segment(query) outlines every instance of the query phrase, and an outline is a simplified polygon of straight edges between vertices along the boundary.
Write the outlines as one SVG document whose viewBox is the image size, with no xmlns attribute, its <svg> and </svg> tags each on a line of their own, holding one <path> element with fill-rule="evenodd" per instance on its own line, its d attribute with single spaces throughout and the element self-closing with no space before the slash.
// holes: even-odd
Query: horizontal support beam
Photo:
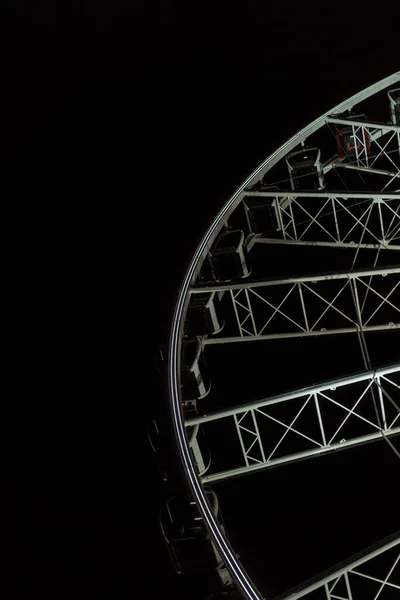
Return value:
<svg viewBox="0 0 400 600">
<path fill-rule="evenodd" d="M 323 168 L 322 169 L 324 174 L 325 174 L 334 168 L 345 160 L 345 156 L 334 155 L 323 164 Z"/>
<path fill-rule="evenodd" d="M 396 402 L 384 389 L 387 385 L 399 388 L 392 375 L 400 373 L 400 361 L 377 369 L 373 369 L 330 380 L 281 394 L 204 415 L 199 415 L 185 420 L 184 425 L 192 428 L 196 431 L 199 426 L 214 421 L 233 418 L 237 430 L 245 464 L 223 471 L 202 476 L 202 483 L 210 483 L 256 471 L 294 462 L 338 450 L 388 438 L 400 434 L 400 425 L 395 426 L 400 414 L 400 409 Z M 369 389 L 371 394 L 375 388 L 380 389 L 381 405 L 381 416 L 377 417 L 376 424 L 355 410 Z M 321 402 L 329 402 L 337 405 L 347 414 L 334 434 L 327 435 L 327 429 L 319 407 Z M 276 457 L 275 452 L 289 431 L 309 440 L 313 445 L 310 449 L 294 451 L 292 446 L 290 454 Z M 303 410 L 308 404 L 311 408 L 315 402 L 314 418 L 319 422 L 319 434 L 306 432 L 307 434 L 293 426 Z M 283 427 L 282 436 L 275 446 L 267 449 L 269 438 L 264 430 L 264 441 L 259 431 L 260 419 L 270 419 Z M 374 432 L 363 432 L 356 429 L 351 433 L 347 430 L 346 439 L 340 439 L 338 434 L 351 415 L 356 419 L 360 419 L 374 427 Z M 290 424 L 281 421 L 277 411 L 269 412 L 272 405 L 280 405 L 280 410 L 283 416 L 286 410 L 285 402 L 293 402 L 297 405 L 298 413 Z M 390 404 L 396 408 L 398 414 L 396 418 L 390 417 L 390 422 L 387 421 L 383 397 L 389 400 Z M 350 406 L 342 405 L 340 399 L 343 395 L 339 388 L 346 388 L 346 394 L 355 395 Z M 243 432 L 254 437 L 250 446 L 243 438 Z M 256 443 L 255 450 L 260 452 L 260 459 L 251 454 L 252 448 Z M 312 413 L 308 414 L 308 422 L 312 422 Z M 350 387 L 361 382 L 362 386 Z M 244 420 L 251 416 L 251 420 Z"/>
<path fill-rule="evenodd" d="M 203 423 L 217 420 L 260 408 L 302 397 L 306 395 L 314 394 L 329 390 L 350 385 L 356 383 L 369 380 L 398 372 L 400 372 L 400 362 L 387 366 L 350 375 L 343 377 L 331 379 L 322 383 L 316 384 L 260 400 L 241 405 L 206 415 L 198 416 L 185 420 L 185 426 L 189 427 Z"/>
<path fill-rule="evenodd" d="M 341 442 L 335 443 L 329 446 L 323 447 L 319 447 L 274 459 L 264 463 L 258 463 L 204 476 L 201 480 L 203 484 L 207 484 L 228 479 L 237 476 L 257 471 L 265 470 L 272 467 L 297 461 L 307 458 L 336 451 L 342 449 L 380 440 L 382 440 L 386 437 L 400 435 L 400 427 L 395 427 L 390 430 L 382 432 L 377 432 Z"/>
<path fill-rule="evenodd" d="M 272 191 L 258 191 L 246 190 L 244 193 L 245 197 L 256 197 L 301 198 L 329 198 L 352 199 L 381 199 L 385 201 L 394 200 L 400 200 L 400 193 L 393 192 L 391 193 L 380 192 L 372 193 L 362 193 L 350 192 L 346 193 L 342 191 L 318 192 L 309 191 L 311 192 L 289 191 L 291 190 L 285 191 L 280 190 Z"/>
<path fill-rule="evenodd" d="M 346 169 L 359 171 L 374 174 L 390 177 L 396 177 L 400 175 L 399 171 L 396 172 L 378 169 L 360 166 L 354 164 L 338 163 L 334 168 L 342 168 Z"/>
<path fill-rule="evenodd" d="M 399 219 L 400 198 L 393 194 L 385 198 L 378 194 L 373 198 L 360 198 L 354 197 L 343 200 L 336 197 L 326 197 L 318 193 L 307 198 L 307 192 L 298 198 L 295 192 L 290 195 L 280 195 L 276 195 L 268 200 L 273 200 L 273 206 L 277 223 L 275 234 L 270 237 L 264 232 L 250 234 L 245 242 L 249 251 L 256 241 L 273 244 L 275 239 L 277 244 L 294 244 L 310 246 L 319 246 L 355 249 L 387 249 L 392 248 L 390 231 Z M 369 226 L 372 210 L 375 218 L 380 220 L 380 233 L 376 234 L 370 231 Z M 363 228 L 360 243 L 348 239 L 350 234 L 358 224 Z M 351 218 L 352 226 L 347 225 L 343 228 L 337 218 L 337 214 L 345 210 L 347 219 Z M 314 217 L 303 205 L 305 201 L 310 208 L 315 202 L 315 209 L 321 208 Z M 382 209 L 392 213 L 390 226 L 382 217 Z M 361 217 L 351 210 L 362 205 L 367 205 Z M 306 234 L 313 223 L 317 226 L 311 233 Z M 246 204 L 246 208 L 251 211 L 250 199 Z M 323 212 L 327 204 L 330 210 L 327 214 Z M 291 203 L 290 215 L 285 209 Z M 371 239 L 363 238 L 366 231 Z M 304 220 L 303 210 L 309 219 Z M 262 196 L 265 192 L 258 192 Z"/>
<path fill-rule="evenodd" d="M 322 170 L 324 174 L 336 168 L 343 168 L 350 169 L 372 173 L 387 176 L 391 176 L 395 177 L 398 173 L 396 172 L 372 168 L 359 166 L 356 164 L 350 164 L 345 162 L 346 158 L 345 156 L 334 156 L 323 164 Z M 374 136 L 374 141 L 380 136 Z"/>
<path fill-rule="evenodd" d="M 392 267 L 359 270 L 357 271 L 335 272 L 311 275 L 269 280 L 270 279 L 252 281 L 244 280 L 236 283 L 220 284 L 215 284 L 196 287 L 190 289 L 190 293 L 195 294 L 215 291 L 228 290 L 236 290 L 249 288 L 268 287 L 288 284 L 336 280 L 345 279 L 356 279 L 361 277 L 394 275 L 400 273 L 400 265 Z"/>
<path fill-rule="evenodd" d="M 214 338 L 206 338 L 202 341 L 204 345 L 211 345 L 229 343 L 249 342 L 265 340 L 280 339 L 284 339 L 319 336 L 336 335 L 355 333 L 358 331 L 358 327 L 347 327 L 328 330 L 312 331 L 306 331 L 283 333 L 273 334 L 257 335 L 237 336 Z M 362 328 L 363 332 L 382 331 L 396 330 L 400 329 L 400 323 L 388 324 L 384 325 L 364 326 Z"/>
<path fill-rule="evenodd" d="M 379 123 L 370 122 L 354 120 L 337 118 L 328 116 L 326 119 L 326 123 L 331 123 L 346 126 L 362 127 L 381 131 L 386 132 L 400 132 L 400 126 L 391 125 Z"/>
<path fill-rule="evenodd" d="M 253 246 L 257 243 L 273 245 L 316 246 L 322 247 L 343 248 L 354 249 L 358 248 L 363 249 L 371 249 L 375 250 L 382 249 L 393 250 L 400 251 L 400 245 L 389 244 L 386 242 L 382 242 L 378 244 L 370 244 L 366 243 L 362 244 L 358 244 L 349 242 L 331 242 L 315 241 L 293 240 L 261 237 L 262 234 L 255 234 L 247 244 L 247 250 L 250 251 Z"/>
</svg>

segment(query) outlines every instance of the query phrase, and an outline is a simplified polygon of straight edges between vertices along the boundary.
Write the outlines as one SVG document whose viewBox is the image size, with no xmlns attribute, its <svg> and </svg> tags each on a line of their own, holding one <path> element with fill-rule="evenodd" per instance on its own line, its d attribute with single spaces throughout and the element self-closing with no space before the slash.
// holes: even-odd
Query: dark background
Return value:
<svg viewBox="0 0 400 600">
<path fill-rule="evenodd" d="M 377 10 L 390 19 L 385 28 L 374 27 L 375 9 L 317 3 L 248 2 L 238 10 L 231 5 L 162 3 L 152 6 L 117 2 L 72 2 L 63 8 L 48 2 L 8 2 L 1 24 L 2 94 L 3 101 L 0 149 L 3 188 L 4 270 L 11 279 L 4 292 L 11 308 L 4 314 L 11 331 L 8 356 L 12 378 L 3 407 L 6 449 L 3 461 L 11 510 L 5 515 L 12 534 L 6 550 L 10 560 L 11 598 L 25 597 L 28 590 L 46 598 L 197 597 L 191 582 L 175 580 L 157 527 L 161 488 L 146 442 L 148 408 L 160 398 L 153 388 L 151 358 L 160 344 L 166 343 L 174 301 L 188 261 L 210 219 L 253 168 L 288 137 L 337 102 L 400 68 L 396 8 Z M 253 488 L 242 487 L 243 499 Z M 264 542 L 252 553 L 262 553 Z M 246 544 L 246 533 L 237 534 Z"/>
</svg>

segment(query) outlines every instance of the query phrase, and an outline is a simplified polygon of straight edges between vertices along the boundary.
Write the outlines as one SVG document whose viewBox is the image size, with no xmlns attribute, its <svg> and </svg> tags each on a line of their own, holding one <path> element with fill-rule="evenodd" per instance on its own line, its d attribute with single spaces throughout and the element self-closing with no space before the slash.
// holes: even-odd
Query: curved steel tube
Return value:
<svg viewBox="0 0 400 600">
<path fill-rule="evenodd" d="M 189 441 L 185 429 L 181 403 L 180 380 L 180 360 L 183 326 L 190 295 L 188 291 L 195 281 L 203 261 L 213 242 L 229 216 L 238 205 L 244 196 L 244 190 L 262 178 L 281 158 L 325 124 L 327 117 L 348 110 L 363 100 L 400 81 L 400 70 L 353 96 L 330 110 L 297 133 L 266 159 L 244 182 L 225 204 L 204 235 L 193 257 L 182 283 L 175 309 L 171 328 L 168 363 L 168 380 L 173 424 L 178 447 L 189 486 L 211 538 L 244 597 L 253 600 L 264 600 L 262 596 L 238 560 L 217 521 L 202 486 L 190 453 Z"/>
</svg>

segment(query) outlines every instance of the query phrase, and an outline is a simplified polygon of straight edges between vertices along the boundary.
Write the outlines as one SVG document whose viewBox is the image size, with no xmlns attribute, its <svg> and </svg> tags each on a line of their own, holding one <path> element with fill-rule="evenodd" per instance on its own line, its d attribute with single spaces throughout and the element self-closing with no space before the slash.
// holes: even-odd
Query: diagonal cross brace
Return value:
<svg viewBox="0 0 400 600">
<path fill-rule="evenodd" d="M 386 367 L 334 380 L 317 385 L 217 412 L 188 419 L 185 424 L 187 427 L 221 419 L 234 418 L 245 464 L 230 470 L 203 476 L 203 482 L 217 481 L 255 470 L 263 469 L 308 457 L 389 437 L 400 434 L 400 427 L 397 422 L 398 416 L 389 423 L 386 416 L 389 406 L 400 414 L 400 389 L 394 378 L 400 371 L 400 363 Z M 292 442 L 300 438 L 308 441 L 309 449 L 283 454 L 277 457 L 277 453 L 288 434 L 291 434 Z M 372 388 L 380 389 L 380 411 L 379 419 L 374 421 L 365 411 L 369 406 Z M 308 426 L 311 418 L 315 419 L 315 434 L 310 434 L 295 423 L 308 405 L 311 412 L 307 418 Z M 324 411 L 324 406 L 329 404 L 336 407 L 337 414 L 342 413 L 341 420 L 335 427 L 333 434 L 328 435 L 328 430 L 333 428 Z M 269 441 L 265 426 L 270 421 L 281 433 L 280 437 L 271 448 L 267 448 Z M 286 402 L 298 401 L 297 412 L 289 423 L 285 417 Z M 345 387 L 348 392 L 348 400 L 344 402 L 335 397 L 335 392 Z M 348 432 L 350 420 L 352 429 L 350 439 L 339 439 L 339 434 L 346 425 Z M 243 437 L 244 432 L 251 436 L 251 444 L 245 444 Z M 271 414 L 270 408 L 275 405 L 279 405 L 280 413 Z M 244 416 L 251 415 L 250 423 L 243 424 Z M 253 448 L 257 448 L 262 458 L 255 457 Z M 315 399 L 315 405 L 309 401 Z M 360 430 L 360 426 L 364 428 L 365 432 Z M 382 429 L 381 422 L 385 424 Z"/>
</svg>

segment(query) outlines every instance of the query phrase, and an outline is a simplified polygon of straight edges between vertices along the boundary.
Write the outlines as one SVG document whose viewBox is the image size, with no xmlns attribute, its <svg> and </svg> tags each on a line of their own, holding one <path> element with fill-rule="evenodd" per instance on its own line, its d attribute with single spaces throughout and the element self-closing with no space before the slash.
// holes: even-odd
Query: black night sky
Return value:
<svg viewBox="0 0 400 600">
<path fill-rule="evenodd" d="M 162 400 L 152 365 L 158 347 L 167 344 L 170 320 L 179 284 L 191 255 L 212 217 L 247 175 L 283 141 L 337 102 L 399 69 L 398 10 L 391 4 L 389 26 L 375 27 L 376 7 L 314 2 L 245 2 L 239 10 L 230 3 L 179 3 L 75 2 L 63 6 L 45 0 L 34 3 L 9 1 L 1 25 L 3 110 L 0 142 L 7 284 L 2 288 L 9 307 L 3 316 L 11 329 L 6 371 L 13 373 L 3 401 L 5 491 L 11 505 L 4 518 L 11 532 L 6 547 L 11 585 L 10 600 L 36 595 L 42 598 L 177 598 L 204 598 L 203 588 L 190 580 L 178 580 L 173 572 L 158 529 L 159 500 L 165 495 L 147 443 L 147 420 Z M 232 537 L 255 573 L 268 572 L 268 560 L 281 583 L 285 578 L 284 559 L 293 566 L 293 580 L 314 574 L 306 548 L 314 546 L 315 526 L 302 521 L 316 515 L 299 492 L 303 481 L 320 481 L 326 497 L 331 496 L 330 482 L 309 461 L 301 473 L 293 471 L 291 493 L 298 495 L 297 515 L 289 510 L 285 525 L 271 525 L 271 540 L 257 537 L 262 502 L 255 500 L 263 475 L 230 482 L 222 495 L 233 499 L 225 517 L 233 526 Z M 343 477 L 340 496 L 352 512 L 368 493 L 379 497 L 379 487 L 362 489 L 348 500 L 344 484 L 354 476 L 343 455 Z M 376 518 L 365 514 L 354 523 L 362 541 L 370 542 L 362 529 Z M 285 550 L 289 530 L 305 543 Z M 372 452 L 369 467 L 379 481 L 380 465 Z M 282 484 L 274 470 L 270 484 Z M 342 557 L 333 546 L 332 561 Z M 266 514 L 260 531 L 268 530 Z M 248 512 L 247 523 L 237 516 Z M 393 515 L 393 494 L 388 500 Z"/>
</svg>

